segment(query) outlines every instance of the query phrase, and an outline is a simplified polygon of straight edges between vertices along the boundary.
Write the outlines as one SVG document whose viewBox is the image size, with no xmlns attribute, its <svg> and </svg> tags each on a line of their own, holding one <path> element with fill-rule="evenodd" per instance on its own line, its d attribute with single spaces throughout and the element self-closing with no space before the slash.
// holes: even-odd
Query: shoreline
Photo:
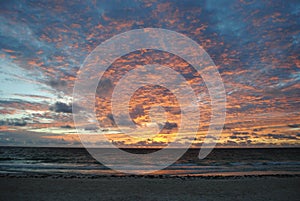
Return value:
<svg viewBox="0 0 300 201">
<path fill-rule="evenodd" d="M 255 178 L 267 178 L 271 177 L 276 178 L 300 178 L 300 173 L 280 174 L 246 174 L 242 175 L 238 174 L 236 175 L 228 174 L 214 174 L 216 175 L 207 174 L 209 175 L 201 174 L 173 175 L 155 174 L 138 175 L 134 174 L 106 174 L 100 175 L 94 174 L 87 174 L 57 173 L 58 174 L 47 173 L 33 172 L 27 173 L 21 172 L 19 173 L 0 173 L 0 178 L 43 178 L 66 179 L 90 179 L 113 178 L 130 178 L 161 179 L 216 179 L 232 179 Z"/>
</svg>

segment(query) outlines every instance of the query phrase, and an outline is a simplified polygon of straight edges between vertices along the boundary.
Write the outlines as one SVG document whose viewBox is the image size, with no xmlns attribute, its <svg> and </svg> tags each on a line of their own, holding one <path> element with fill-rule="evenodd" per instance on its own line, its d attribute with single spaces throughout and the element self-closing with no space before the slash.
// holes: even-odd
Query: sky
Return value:
<svg viewBox="0 0 300 201">
<path fill-rule="evenodd" d="M 100 44 L 118 34 L 135 29 L 150 28 L 161 28 L 181 33 L 195 41 L 209 54 L 219 72 L 224 84 L 226 95 L 226 119 L 223 131 L 218 143 L 218 147 L 299 147 L 300 131 L 300 61 L 299 54 L 300 32 L 300 1 L 270 0 L 250 0 L 168 1 L 156 0 L 134 1 L 98 1 L 92 0 L 82 1 L 31 1 L 11 0 L 0 2 L 0 146 L 82 146 L 73 123 L 72 113 L 73 89 L 79 70 L 87 56 Z M 156 124 L 162 128 L 158 134 L 151 137 L 145 132 L 142 137 L 134 138 L 118 131 L 112 114 L 110 98 L 117 83 L 126 73 L 140 65 L 157 63 L 166 65 L 182 74 L 188 82 L 201 98 L 199 105 L 201 113 L 197 137 L 187 135 L 177 140 L 178 144 L 193 142 L 193 147 L 200 147 L 203 141 L 211 115 L 210 99 L 204 81 L 192 69 L 188 63 L 178 56 L 156 50 L 141 50 L 129 53 L 116 60 L 105 73 L 99 84 L 96 95 L 96 116 L 102 128 L 103 137 L 94 143 L 105 146 L 107 139 L 119 147 L 163 147 L 173 139 L 178 130 L 181 112 L 177 100 L 168 89 L 156 86 L 146 86 L 137 90 L 130 100 L 130 116 L 137 127 L 151 126 L 149 115 L 152 106 L 160 106 L 164 108 L 167 120 Z M 123 122 L 125 128 L 128 122 Z"/>
</svg>

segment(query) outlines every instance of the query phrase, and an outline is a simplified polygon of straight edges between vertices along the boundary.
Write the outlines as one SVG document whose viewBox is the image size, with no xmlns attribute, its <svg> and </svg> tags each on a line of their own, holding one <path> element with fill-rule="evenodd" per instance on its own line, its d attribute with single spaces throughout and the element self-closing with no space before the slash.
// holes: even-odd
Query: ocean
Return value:
<svg viewBox="0 0 300 201">
<path fill-rule="evenodd" d="M 190 149 L 177 161 L 165 169 L 150 174 L 152 175 L 167 176 L 234 176 L 261 175 L 300 175 L 300 148 L 249 148 L 229 149 L 214 149 L 205 159 L 201 160 L 197 158 L 199 151 L 198 149 Z M 26 147 L 0 147 L 0 175 L 53 175 L 74 176 L 121 176 L 126 174 L 114 171 L 108 168 L 97 161 L 83 148 L 48 148 Z M 137 154 L 144 154 L 148 152 L 152 152 L 157 150 L 141 149 L 125 149 L 125 151 Z"/>
</svg>

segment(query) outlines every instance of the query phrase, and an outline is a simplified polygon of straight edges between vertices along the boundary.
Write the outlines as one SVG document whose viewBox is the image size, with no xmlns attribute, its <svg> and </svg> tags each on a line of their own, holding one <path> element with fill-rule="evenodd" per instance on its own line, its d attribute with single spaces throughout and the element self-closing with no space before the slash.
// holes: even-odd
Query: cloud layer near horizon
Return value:
<svg viewBox="0 0 300 201">
<path fill-rule="evenodd" d="M 224 83 L 227 96 L 227 118 L 224 133 L 219 144 L 235 146 L 271 146 L 275 145 L 298 146 L 299 128 L 288 127 L 300 123 L 300 95 L 300 72 L 299 43 L 300 39 L 299 22 L 299 3 L 295 1 L 178 1 L 147 0 L 143 1 L 65 1 L 29 1 L 14 0 L 0 2 L 0 93 L 1 145 L 19 144 L 28 145 L 33 141 L 44 140 L 42 133 L 49 135 L 57 128 L 66 127 L 73 127 L 73 123 L 70 105 L 75 80 L 80 67 L 89 53 L 101 43 L 117 34 L 134 29 L 151 27 L 169 29 L 183 34 L 200 44 L 207 52 L 217 66 Z M 97 98 L 97 115 L 106 125 L 113 126 L 114 122 L 106 98 L 111 94 L 113 87 L 123 74 L 137 65 L 160 61 L 182 73 L 190 83 L 196 85 L 195 89 L 203 92 L 202 131 L 207 126 L 210 114 L 209 99 L 205 85 L 199 77 L 194 77 L 187 64 L 174 56 L 153 51 L 142 51 L 126 55 L 117 60 L 106 74 L 106 80 L 102 80 Z M 152 90 L 154 94 L 169 94 L 165 89 L 147 87 L 137 93 L 132 104 L 132 116 L 135 123 L 141 124 L 148 121 L 147 112 L 148 108 L 143 102 L 151 104 L 149 97 L 145 97 L 146 92 Z M 174 104 L 175 100 L 162 98 L 154 100 L 167 108 L 168 120 L 173 123 L 178 121 L 178 105 Z M 68 144 L 68 138 L 64 136 L 67 128 L 62 128 L 62 133 L 43 144 L 59 143 Z M 167 143 L 164 136 L 159 136 L 156 143 Z M 120 143 L 125 144 L 129 142 L 127 138 L 118 136 Z M 27 134 L 21 137 L 22 133 L 31 133 L 35 128 L 39 134 Z M 200 134 L 196 143 L 200 143 L 204 134 Z M 39 132 L 38 129 L 48 128 L 47 132 Z M 235 132 L 247 132 L 240 136 Z M 182 139 L 180 143 L 194 139 Z"/>
</svg>

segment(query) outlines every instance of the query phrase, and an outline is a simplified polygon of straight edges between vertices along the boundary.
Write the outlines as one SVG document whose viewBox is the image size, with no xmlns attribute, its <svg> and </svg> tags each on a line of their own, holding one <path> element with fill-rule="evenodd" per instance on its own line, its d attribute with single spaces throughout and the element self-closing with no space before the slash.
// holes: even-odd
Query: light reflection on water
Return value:
<svg viewBox="0 0 300 201">
<path fill-rule="evenodd" d="M 216 175 L 223 176 L 250 175 L 288 174 L 300 174 L 300 160 L 299 149 L 295 148 L 293 149 L 215 149 L 208 157 L 203 160 L 198 159 L 198 150 L 190 150 L 180 158 L 177 162 L 162 170 L 152 173 L 152 175 L 199 176 L 212 176 Z M 85 149 L 69 148 L 28 148 L 0 147 L 0 173 L 16 173 L 20 174 L 25 173 L 69 174 L 92 175 L 125 175 L 110 169 L 102 165 L 90 156 Z M 131 166 L 127 164 L 126 169 L 133 169 L 142 172 L 153 168 L 152 164 L 144 165 L 136 164 Z M 147 150 L 130 149 L 130 152 L 141 153 L 145 154 Z M 120 161 L 117 165 L 119 169 L 123 169 L 125 161 Z M 112 153 L 111 158 L 115 166 L 116 163 Z"/>
</svg>

